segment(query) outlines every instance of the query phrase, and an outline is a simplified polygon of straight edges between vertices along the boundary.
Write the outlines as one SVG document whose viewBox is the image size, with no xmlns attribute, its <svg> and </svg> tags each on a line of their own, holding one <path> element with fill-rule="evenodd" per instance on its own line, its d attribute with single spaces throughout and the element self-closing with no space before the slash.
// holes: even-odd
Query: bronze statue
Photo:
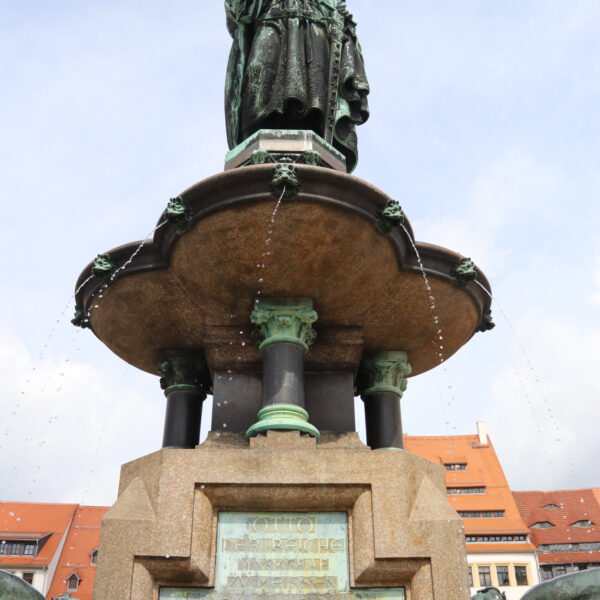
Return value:
<svg viewBox="0 0 600 600">
<path fill-rule="evenodd" d="M 225 0 L 228 29 L 233 38 L 227 73 L 225 96 L 227 129 L 229 148 L 234 147 L 259 129 L 310 129 L 323 137 L 346 156 L 348 171 L 352 171 L 357 162 L 357 142 L 355 126 L 364 123 L 369 115 L 367 99 L 369 88 L 360 47 L 356 36 L 355 23 L 346 8 L 344 0 Z"/>
</svg>

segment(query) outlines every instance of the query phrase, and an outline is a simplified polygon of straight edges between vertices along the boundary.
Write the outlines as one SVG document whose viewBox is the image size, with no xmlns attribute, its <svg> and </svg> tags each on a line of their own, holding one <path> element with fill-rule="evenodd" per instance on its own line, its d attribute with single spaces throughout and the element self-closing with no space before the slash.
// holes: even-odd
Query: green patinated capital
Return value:
<svg viewBox="0 0 600 600">
<path fill-rule="evenodd" d="M 389 351 L 377 353 L 363 360 L 361 364 L 357 384 L 361 395 L 365 400 L 371 393 L 384 392 L 392 392 L 397 394 L 401 397 L 407 386 L 406 377 L 411 374 L 412 369 L 407 359 L 407 352 L 401 351 Z"/>
<path fill-rule="evenodd" d="M 246 433 L 246 437 L 249 438 L 261 433 L 271 430 L 296 430 L 303 433 L 307 433 L 319 440 L 320 436 L 318 429 L 308 422 L 308 412 L 299 406 L 284 404 L 276 404 L 262 408 L 258 413 L 258 422 L 251 426 Z"/>
<path fill-rule="evenodd" d="M 299 344 L 306 353 L 316 338 L 316 333 L 312 327 L 318 316 L 313 307 L 313 299 L 261 299 L 257 301 L 256 306 L 251 315 L 251 322 L 255 325 L 254 336 L 261 350 L 268 345 L 279 342 L 285 342 Z"/>
<path fill-rule="evenodd" d="M 202 351 L 194 349 L 162 349 L 160 360 L 156 367 L 156 371 L 161 375 L 160 384 L 166 395 L 174 391 L 187 391 L 199 394 L 206 395 L 210 388 L 210 373 Z"/>
</svg>

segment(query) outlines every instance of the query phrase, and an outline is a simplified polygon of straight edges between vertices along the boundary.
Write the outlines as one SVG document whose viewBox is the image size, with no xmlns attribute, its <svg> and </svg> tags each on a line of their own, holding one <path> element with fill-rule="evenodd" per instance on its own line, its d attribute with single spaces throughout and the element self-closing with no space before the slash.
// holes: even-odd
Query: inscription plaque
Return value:
<svg viewBox="0 0 600 600">
<path fill-rule="evenodd" d="M 258 513 L 220 512 L 218 518 L 215 578 L 215 588 L 161 588 L 159 600 L 282 600 L 288 597 L 297 600 L 405 600 L 405 588 L 376 588 L 351 590 L 349 586 L 349 562 L 347 514 L 342 512 L 296 513 Z"/>
</svg>

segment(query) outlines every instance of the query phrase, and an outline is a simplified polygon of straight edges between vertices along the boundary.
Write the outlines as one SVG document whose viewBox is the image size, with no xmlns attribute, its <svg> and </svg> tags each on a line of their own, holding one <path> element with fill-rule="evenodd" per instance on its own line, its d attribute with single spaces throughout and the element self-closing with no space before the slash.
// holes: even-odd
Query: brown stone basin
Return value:
<svg viewBox="0 0 600 600">
<path fill-rule="evenodd" d="M 210 327 L 235 325 L 240 328 L 240 341 L 247 340 L 253 303 L 256 297 L 311 297 L 319 317 L 317 326 L 362 327 L 365 350 L 406 350 L 415 376 L 440 364 L 440 351 L 446 360 L 471 338 L 484 322 L 491 300 L 479 284 L 490 291 L 488 280 L 478 268 L 476 281 L 458 282 L 452 272 L 462 257 L 451 251 L 424 243 L 417 244 L 432 290 L 428 292 L 411 243 L 412 231 L 407 221 L 383 234 L 378 224 L 382 210 L 391 198 L 362 180 L 329 169 L 297 165 L 300 186 L 295 194 L 282 200 L 271 228 L 270 220 L 278 198 L 271 188 L 273 165 L 259 165 L 224 172 L 196 184 L 180 195 L 190 212 L 191 224 L 183 233 L 173 221 L 162 226 L 131 262 L 98 297 L 103 277 L 94 275 L 76 295 L 77 306 L 88 314 L 92 331 L 116 354 L 139 369 L 154 373 L 161 348 L 203 347 Z M 139 244 L 130 244 L 107 253 L 115 266 L 124 264 Z M 239 344 L 243 360 L 258 361 L 258 350 L 252 343 Z M 91 263 L 81 274 L 78 286 L 91 275 Z M 438 329 L 445 339 L 440 343 Z"/>
</svg>

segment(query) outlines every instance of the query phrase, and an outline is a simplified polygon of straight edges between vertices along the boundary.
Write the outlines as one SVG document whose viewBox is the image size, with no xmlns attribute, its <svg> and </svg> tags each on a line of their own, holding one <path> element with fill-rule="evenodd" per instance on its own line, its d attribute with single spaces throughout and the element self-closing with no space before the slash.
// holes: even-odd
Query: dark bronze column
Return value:
<svg viewBox="0 0 600 600">
<path fill-rule="evenodd" d="M 164 376 L 159 381 L 167 399 L 163 441 L 163 448 L 185 448 L 190 449 L 196 447 L 199 442 L 202 408 L 202 404 L 205 399 L 210 386 L 210 375 L 202 352 L 197 350 L 171 349 L 166 349 L 161 352 L 161 360 L 157 366 L 157 371 Z"/>
<path fill-rule="evenodd" d="M 258 422 L 248 429 L 246 436 L 250 437 L 269 430 L 297 430 L 317 438 L 321 437 L 318 430 L 308 420 L 308 414 L 305 409 L 304 384 L 304 356 L 316 337 L 312 325 L 318 318 L 311 299 L 293 299 L 260 299 L 250 317 L 255 326 L 255 334 L 263 360 L 262 397 L 262 408 L 258 414 Z"/>
<path fill-rule="evenodd" d="M 365 407 L 365 416 L 367 439 L 367 443 L 373 450 L 380 449 L 404 449 L 400 401 L 406 388 L 406 381 L 405 377 L 411 373 L 411 367 L 407 360 L 407 352 L 397 352 L 381 352 L 363 360 L 359 372 L 358 385 Z"/>
</svg>

